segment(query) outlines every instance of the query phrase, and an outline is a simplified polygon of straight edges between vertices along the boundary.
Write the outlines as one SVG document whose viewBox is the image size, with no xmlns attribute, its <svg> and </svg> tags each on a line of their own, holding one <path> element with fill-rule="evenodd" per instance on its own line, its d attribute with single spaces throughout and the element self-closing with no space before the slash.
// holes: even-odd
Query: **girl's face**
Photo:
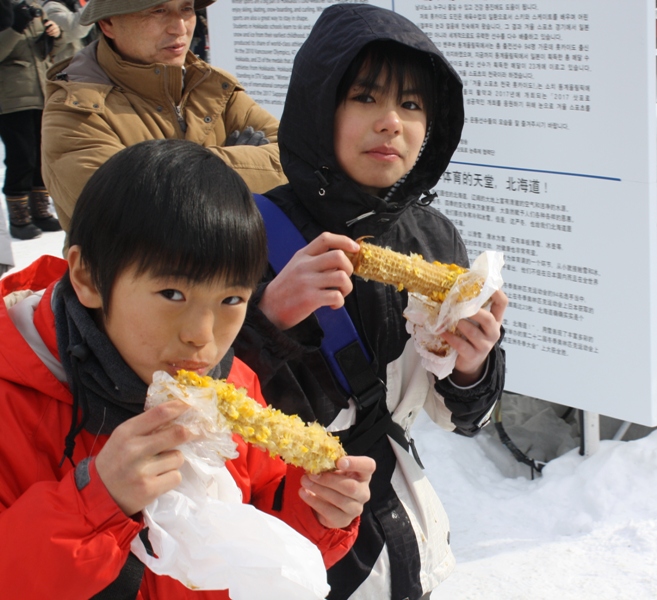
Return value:
<svg viewBox="0 0 657 600">
<path fill-rule="evenodd" d="M 118 276 L 111 291 L 110 312 L 103 319 L 105 332 L 124 360 L 146 384 L 151 384 L 154 371 L 163 370 L 174 376 L 179 369 L 186 369 L 204 375 L 222 359 L 232 344 L 243 323 L 251 290 L 238 287 L 228 287 L 218 282 L 194 284 L 179 278 L 163 278 L 145 274 L 137 275 L 134 268 L 129 268 Z M 71 262 L 77 259 L 70 253 L 80 251 L 75 245 L 69 252 L 69 264 L 71 268 L 71 278 L 81 303 L 89 308 L 98 309 L 102 307 L 101 297 L 90 283 L 84 268 L 77 272 Z"/>
<path fill-rule="evenodd" d="M 337 106 L 334 124 L 334 147 L 339 166 L 347 175 L 367 192 L 373 195 L 380 195 L 412 169 L 419 155 L 426 133 L 427 121 L 425 109 L 420 95 L 412 89 L 404 89 L 400 96 L 395 89 L 385 89 L 386 73 L 382 72 L 377 79 L 373 89 L 367 93 L 358 77 L 347 93 L 346 100 Z"/>
</svg>

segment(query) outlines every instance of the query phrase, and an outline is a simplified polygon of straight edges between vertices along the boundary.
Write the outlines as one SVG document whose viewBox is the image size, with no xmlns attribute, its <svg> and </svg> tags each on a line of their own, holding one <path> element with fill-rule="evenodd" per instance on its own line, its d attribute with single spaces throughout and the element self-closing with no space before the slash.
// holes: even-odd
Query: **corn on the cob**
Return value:
<svg viewBox="0 0 657 600">
<path fill-rule="evenodd" d="M 469 270 L 454 264 L 445 264 L 437 262 L 429 263 L 419 254 L 406 255 L 362 241 L 359 237 L 360 251 L 355 254 L 347 254 L 354 267 L 354 273 L 362 278 L 396 286 L 399 292 L 406 288 L 409 292 L 417 293 L 427 297 L 436 302 L 442 302 L 459 277 Z M 475 297 L 479 294 L 483 282 L 478 279 L 460 287 L 458 300 L 462 301 Z"/>
<path fill-rule="evenodd" d="M 245 389 L 236 387 L 225 380 L 219 380 L 180 369 L 175 378 L 183 386 L 210 387 L 216 391 L 218 410 L 225 418 L 232 432 L 240 435 L 244 440 L 269 452 L 271 456 L 279 455 L 286 463 L 301 467 L 308 472 L 315 474 L 336 469 L 335 462 L 346 454 L 338 439 L 330 434 L 318 423 L 306 424 L 296 415 L 287 415 L 269 406 L 264 407 L 248 396 Z"/>
</svg>

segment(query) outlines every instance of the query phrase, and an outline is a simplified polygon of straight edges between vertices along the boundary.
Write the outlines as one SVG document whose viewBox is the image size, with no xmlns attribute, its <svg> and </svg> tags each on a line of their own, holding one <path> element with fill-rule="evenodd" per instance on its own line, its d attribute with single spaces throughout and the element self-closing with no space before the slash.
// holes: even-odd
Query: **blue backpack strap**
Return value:
<svg viewBox="0 0 657 600">
<path fill-rule="evenodd" d="M 367 350 L 362 342 L 350 317 L 345 308 L 335 309 L 321 307 L 314 312 L 324 334 L 320 349 L 337 380 L 347 393 L 353 396 L 360 409 L 375 403 L 385 390 L 385 385 L 373 372 Z M 254 199 L 263 217 L 267 231 L 269 262 L 275 272 L 279 273 L 297 251 L 306 246 L 307 242 L 285 213 L 275 204 L 265 196 L 254 194 Z"/>
</svg>

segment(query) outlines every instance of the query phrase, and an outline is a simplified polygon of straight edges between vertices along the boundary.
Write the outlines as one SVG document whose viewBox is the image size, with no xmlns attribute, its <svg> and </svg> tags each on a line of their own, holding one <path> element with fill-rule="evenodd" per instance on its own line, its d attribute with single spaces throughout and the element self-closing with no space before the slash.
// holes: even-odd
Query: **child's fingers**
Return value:
<svg viewBox="0 0 657 600">
<path fill-rule="evenodd" d="M 150 492 L 150 497 L 143 506 L 146 506 L 162 495 L 175 488 L 182 482 L 182 475 L 179 470 L 171 470 L 157 477 L 153 482 Z"/>
<path fill-rule="evenodd" d="M 167 450 L 156 455 L 147 463 L 145 465 L 143 469 L 143 475 L 151 477 L 159 477 L 172 471 L 176 471 L 181 468 L 185 460 L 183 454 L 177 450 Z"/>
<path fill-rule="evenodd" d="M 350 456 L 341 458 L 338 462 L 340 466 L 346 466 L 349 470 L 341 470 L 314 475 L 306 474 L 301 479 L 301 483 L 304 488 L 311 491 L 330 503 L 344 508 L 347 504 L 355 502 L 361 505 L 368 501 L 370 497 L 369 483 L 376 464 L 374 460 L 365 456 Z"/>
<path fill-rule="evenodd" d="M 348 456 L 340 458 L 337 465 L 340 470 L 314 475 L 304 475 L 301 480 L 300 496 L 315 512 L 321 523 L 327 527 L 340 528 L 348 526 L 354 519 L 362 513 L 363 506 L 370 498 L 369 484 L 376 465 L 375 461 L 369 457 L 363 456 Z"/>
<path fill-rule="evenodd" d="M 300 482 L 303 488 L 310 491 L 335 505 L 339 505 L 348 499 L 362 502 L 363 503 L 367 500 L 367 496 L 361 493 L 358 487 L 359 483 L 353 479 L 337 476 L 333 474 L 326 473 L 321 475 L 305 475 L 301 478 Z"/>
<path fill-rule="evenodd" d="M 166 451 L 177 447 L 192 439 L 193 435 L 187 428 L 182 425 L 173 423 L 165 426 L 148 435 L 144 436 L 140 438 L 142 453 L 146 456 L 156 456 Z"/>
<path fill-rule="evenodd" d="M 310 262 L 308 266 L 312 267 L 312 270 L 316 272 L 325 273 L 332 271 L 340 271 L 345 273 L 350 277 L 353 272 L 353 265 L 342 250 L 330 249 L 323 253 L 316 255 L 307 255 Z"/>
<path fill-rule="evenodd" d="M 484 309 L 480 309 L 475 315 L 466 319 L 462 319 L 458 322 L 457 327 L 458 331 L 465 337 L 467 341 L 476 347 L 481 347 L 488 344 L 496 342 L 500 336 L 500 323 L 492 313 Z M 447 340 L 443 334 L 443 338 Z"/>
<path fill-rule="evenodd" d="M 327 500 L 315 492 L 301 488 L 299 492 L 300 497 L 312 508 L 321 524 L 328 528 L 343 528 L 348 526 L 358 516 L 362 513 L 362 504 L 352 501 L 339 506 Z"/>
<path fill-rule="evenodd" d="M 353 253 L 358 252 L 360 247 L 355 241 L 345 236 L 327 232 L 323 232 L 306 246 L 305 250 L 308 254 L 313 255 L 323 254 L 330 250 L 337 249 Z"/>
<path fill-rule="evenodd" d="M 149 435 L 172 422 L 191 407 L 178 399 L 172 401 L 163 403 L 143 413 L 124 422 L 121 427 L 127 431 L 130 436 L 144 436 Z"/>
<path fill-rule="evenodd" d="M 369 483 L 373 474 L 376 469 L 376 462 L 371 457 L 365 456 L 358 456 L 350 455 L 342 457 L 337 461 L 336 466 L 340 472 L 349 474 L 351 478 L 355 479 L 359 481 Z"/>
<path fill-rule="evenodd" d="M 329 246 L 338 238 L 351 241 L 344 236 L 336 236 L 332 234 L 326 234 L 315 240 L 307 247 L 297 252 L 292 259 L 267 286 L 259 304 L 260 309 L 270 321 L 282 330 L 290 329 L 320 307 L 327 306 L 335 309 L 344 305 L 344 297 L 353 291 L 353 284 L 350 278 L 354 268 L 342 250 L 336 251 Z"/>
<path fill-rule="evenodd" d="M 504 292 L 498 289 L 491 297 L 492 302 L 490 310 L 496 321 L 500 324 L 502 323 L 504 314 L 509 302 L 508 298 Z"/>
<path fill-rule="evenodd" d="M 316 290 L 320 290 L 338 291 L 343 297 L 348 295 L 353 290 L 353 284 L 348 274 L 342 270 L 319 271 L 312 273 L 308 278 L 308 288 Z"/>
<path fill-rule="evenodd" d="M 179 445 L 180 440 L 190 436 L 186 429 L 178 425 L 173 425 L 165 429 L 161 429 L 152 434 L 135 438 L 124 438 L 117 428 L 95 459 L 98 474 L 119 507 L 129 516 L 139 511 L 156 498 L 178 485 L 182 479 L 179 470 L 184 460 L 181 452 L 169 449 L 174 445 Z"/>
</svg>

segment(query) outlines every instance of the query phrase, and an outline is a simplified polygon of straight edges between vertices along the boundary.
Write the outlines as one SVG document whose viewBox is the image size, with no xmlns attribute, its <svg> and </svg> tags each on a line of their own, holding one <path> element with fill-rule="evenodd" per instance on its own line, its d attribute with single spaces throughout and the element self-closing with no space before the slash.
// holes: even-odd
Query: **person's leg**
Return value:
<svg viewBox="0 0 657 600">
<path fill-rule="evenodd" d="M 34 138 L 36 141 L 36 149 L 35 166 L 33 172 L 32 184 L 31 191 L 29 195 L 29 207 L 31 216 L 34 224 L 43 231 L 60 231 L 61 227 L 58 220 L 50 213 L 50 197 L 43 181 L 41 169 L 41 133 L 42 111 L 29 111 L 33 113 L 33 125 Z"/>
<path fill-rule="evenodd" d="M 32 188 L 33 173 L 35 168 L 36 156 L 32 111 L 18 111 L 18 112 L 0 115 L 0 135 L 5 147 L 5 159 L 6 171 L 3 192 L 6 197 L 10 224 L 9 229 L 12 236 L 19 239 L 31 239 L 40 235 L 42 231 L 33 224 L 28 205 L 28 198 Z"/>
</svg>

